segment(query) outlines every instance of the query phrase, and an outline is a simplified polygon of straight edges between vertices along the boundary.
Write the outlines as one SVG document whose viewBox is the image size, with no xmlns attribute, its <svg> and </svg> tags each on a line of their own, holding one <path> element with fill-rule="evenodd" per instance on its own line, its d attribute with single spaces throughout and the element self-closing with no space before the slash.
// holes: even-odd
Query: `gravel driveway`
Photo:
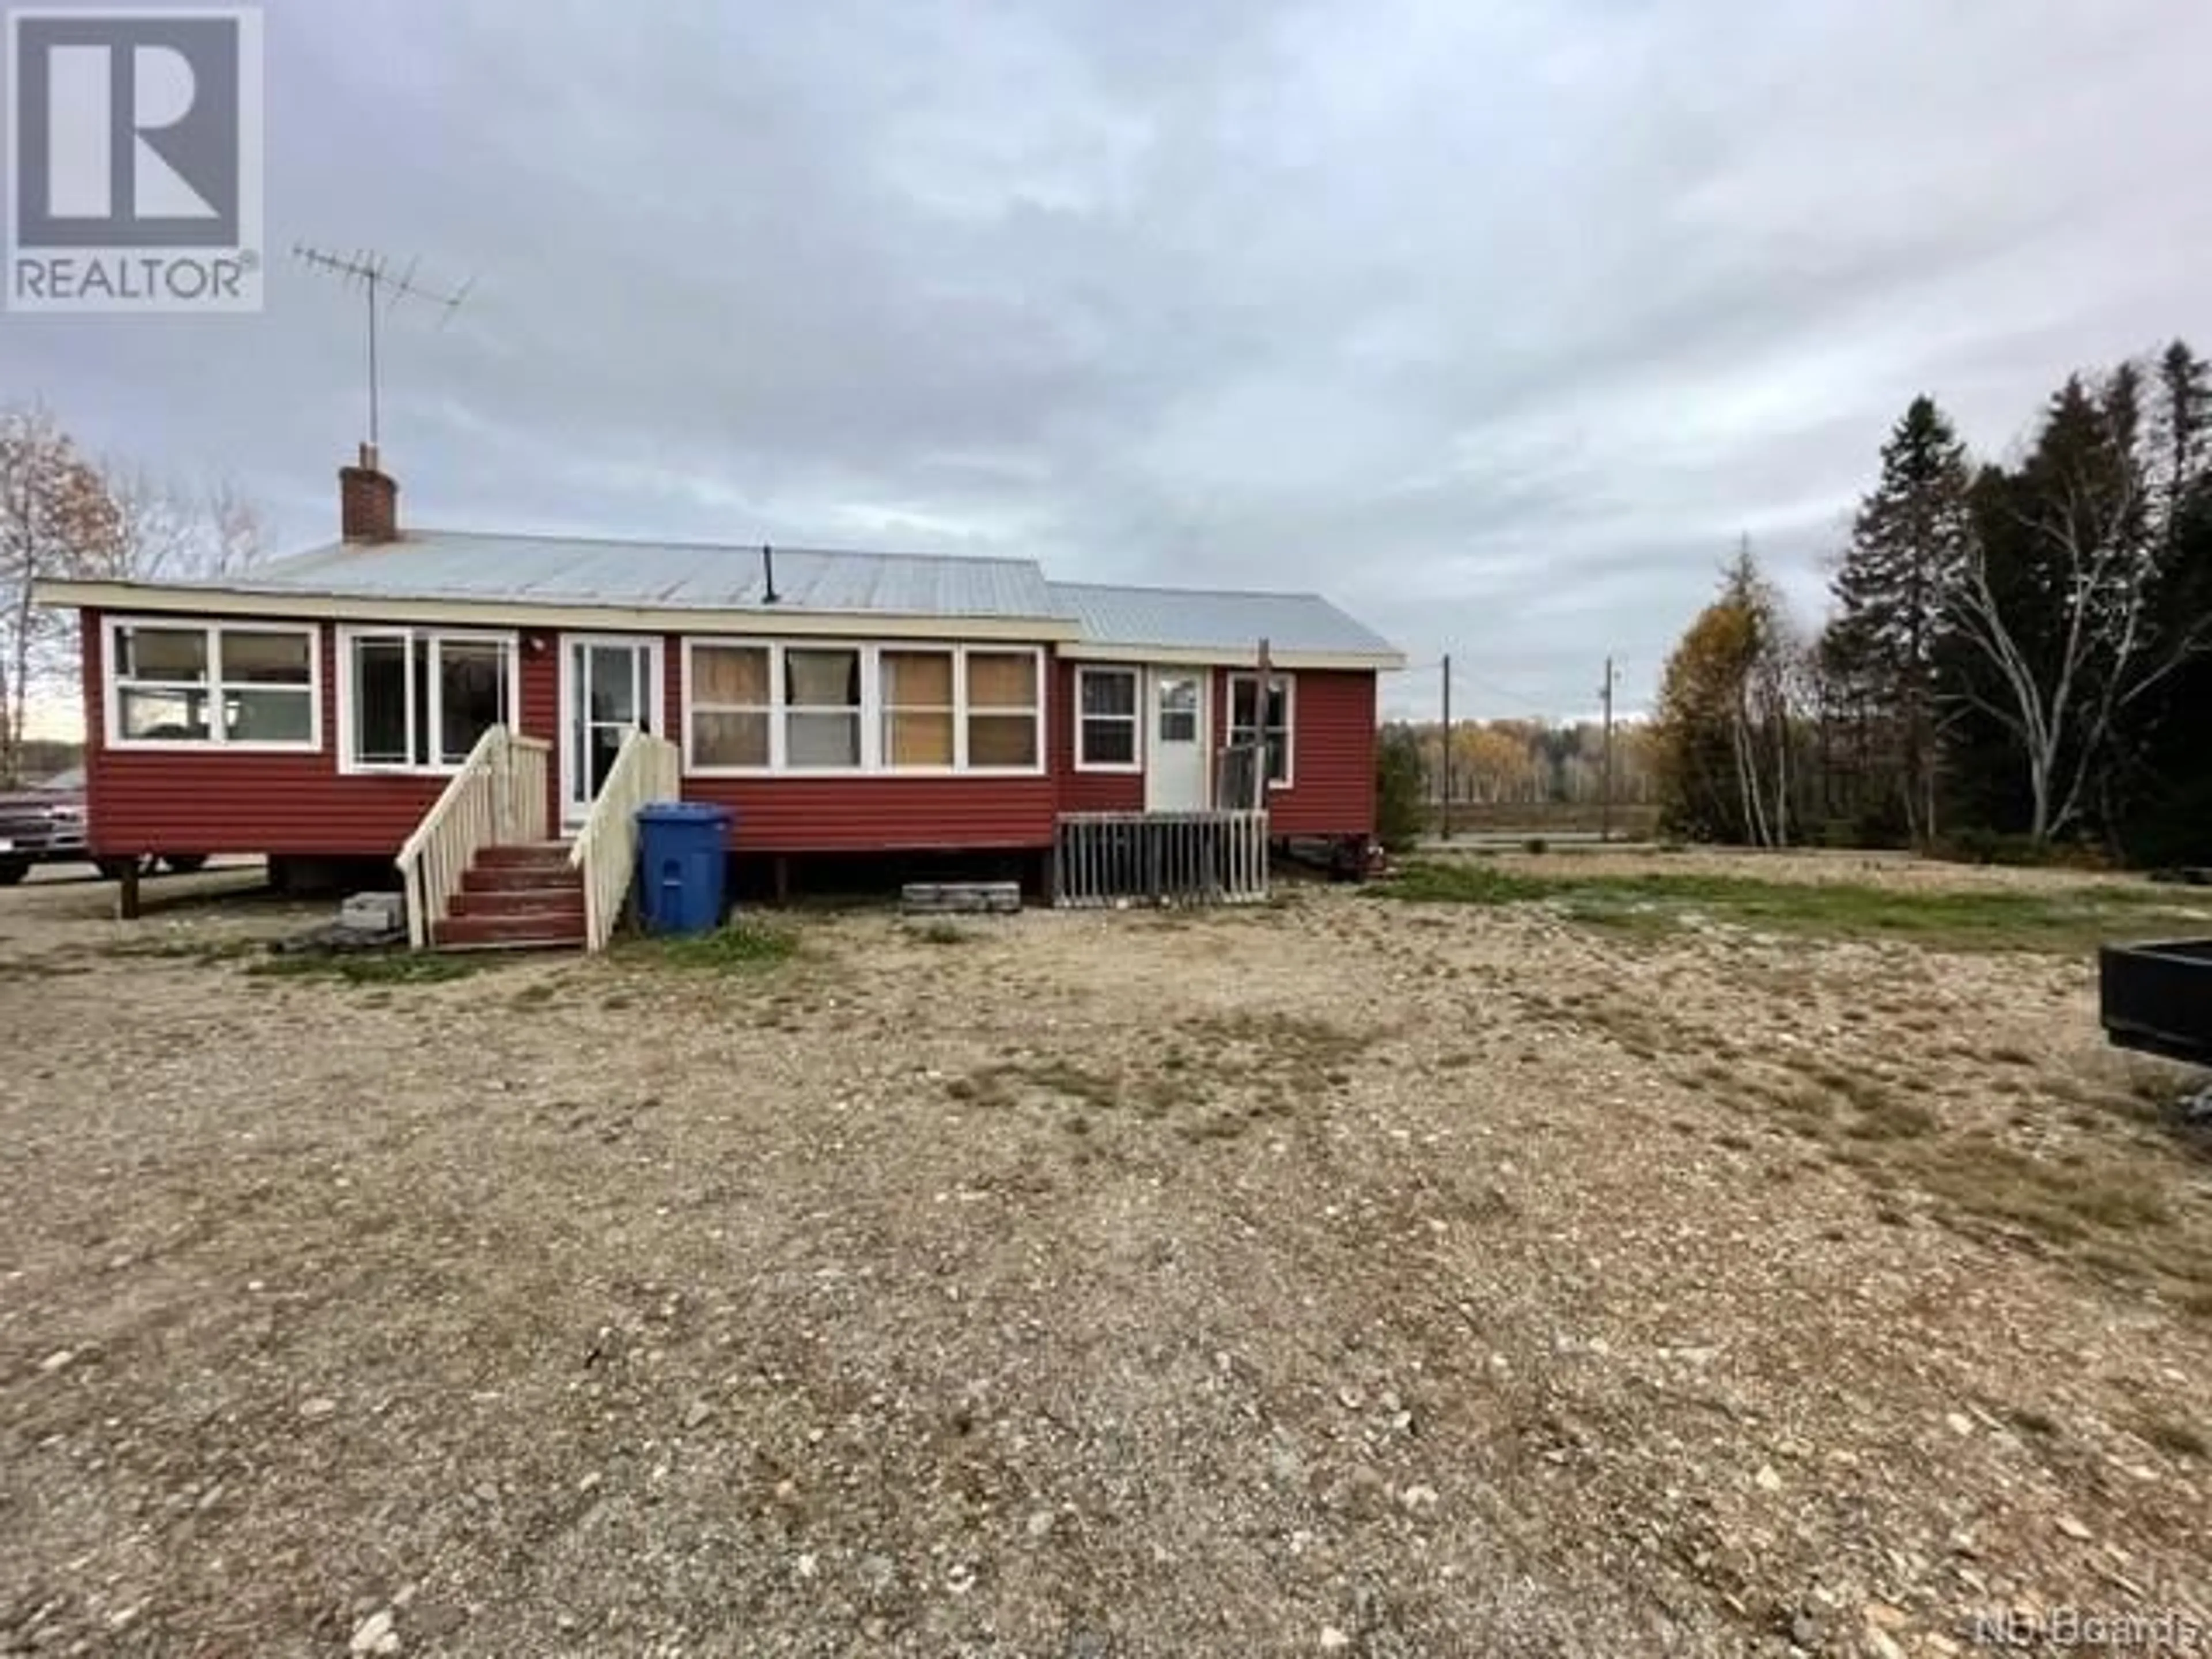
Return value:
<svg viewBox="0 0 2212 1659">
<path fill-rule="evenodd" d="M 2080 1613 L 2211 1620 L 2212 1160 L 2164 1106 L 2182 1079 L 2104 1049 L 2084 962 L 1693 933 L 1618 939 L 1536 908 L 1406 905 L 1319 888 L 1257 913 L 1025 916 L 925 929 L 875 913 L 791 917 L 796 954 L 718 971 L 635 948 L 599 961 L 511 959 L 448 983 L 358 984 L 255 972 L 243 945 L 302 916 L 265 903 L 191 900 L 237 877 L 163 886 L 164 910 L 131 928 L 103 920 L 100 889 L 29 886 L 0 898 L 0 1653 L 1158 1655 L 1949 1652 Z"/>
</svg>

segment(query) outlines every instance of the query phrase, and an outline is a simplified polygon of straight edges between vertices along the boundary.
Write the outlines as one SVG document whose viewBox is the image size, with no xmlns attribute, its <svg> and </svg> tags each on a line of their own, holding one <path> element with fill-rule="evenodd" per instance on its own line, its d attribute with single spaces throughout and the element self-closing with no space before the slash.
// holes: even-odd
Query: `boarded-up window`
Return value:
<svg viewBox="0 0 2212 1659">
<path fill-rule="evenodd" d="M 765 768 L 770 763 L 769 730 L 772 704 L 769 647 L 697 645 L 691 649 L 691 765 L 704 768 Z"/>
<path fill-rule="evenodd" d="M 966 656 L 967 730 L 967 763 L 972 768 L 1034 769 L 1039 763 L 1038 659 L 1034 653 L 969 650 Z"/>
<path fill-rule="evenodd" d="M 954 656 L 950 651 L 884 650 L 880 654 L 880 697 L 883 711 L 883 756 L 889 768 L 951 768 L 955 761 Z"/>
</svg>

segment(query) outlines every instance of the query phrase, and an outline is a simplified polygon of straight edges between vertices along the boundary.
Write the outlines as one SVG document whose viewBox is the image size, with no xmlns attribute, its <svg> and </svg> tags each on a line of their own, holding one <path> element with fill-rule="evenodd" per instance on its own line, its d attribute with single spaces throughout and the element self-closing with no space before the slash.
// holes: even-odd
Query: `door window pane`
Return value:
<svg viewBox="0 0 2212 1659">
<path fill-rule="evenodd" d="M 1190 676 L 1163 679 L 1159 684 L 1158 737 L 1164 742 L 1192 743 L 1198 739 L 1198 716 L 1199 687 L 1197 680 Z"/>
<path fill-rule="evenodd" d="M 641 702 L 638 689 L 643 651 L 627 646 L 593 646 L 586 647 L 588 655 L 590 718 L 596 722 L 625 726 L 637 724 Z"/>
</svg>

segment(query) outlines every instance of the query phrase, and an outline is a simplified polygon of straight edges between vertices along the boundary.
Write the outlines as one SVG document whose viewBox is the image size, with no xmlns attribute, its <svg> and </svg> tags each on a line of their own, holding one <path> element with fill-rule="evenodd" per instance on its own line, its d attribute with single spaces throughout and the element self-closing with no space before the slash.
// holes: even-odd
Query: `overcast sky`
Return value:
<svg viewBox="0 0 2212 1659">
<path fill-rule="evenodd" d="M 2194 0 L 1400 0 L 808 4 L 315 3 L 267 9 L 269 242 L 380 247 L 475 294 L 449 328 L 402 310 L 387 325 L 384 453 L 414 523 L 1032 556 L 1067 578 L 1321 589 L 1424 664 L 1452 651 L 1467 712 L 1585 711 L 1611 649 L 1634 704 L 1745 531 L 1808 611 L 1886 426 L 1917 390 L 1937 394 L 1979 447 L 2002 450 L 2062 374 L 2186 334 L 2212 349 L 2211 7 Z M 232 319 L 0 318 L 0 398 L 39 394 L 91 446 L 185 477 L 232 476 L 263 502 L 285 550 L 334 534 L 336 465 L 363 434 L 359 303 L 286 260 L 271 268 L 265 315 Z M 1401 677 L 1392 705 L 1431 704 L 1431 671 Z"/>
</svg>

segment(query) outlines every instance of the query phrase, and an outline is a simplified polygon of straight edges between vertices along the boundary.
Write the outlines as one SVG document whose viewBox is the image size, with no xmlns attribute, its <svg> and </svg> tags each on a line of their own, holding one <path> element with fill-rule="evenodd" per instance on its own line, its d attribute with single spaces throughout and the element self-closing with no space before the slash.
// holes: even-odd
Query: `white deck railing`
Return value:
<svg viewBox="0 0 2212 1659">
<path fill-rule="evenodd" d="M 1269 895 L 1269 816 L 1263 811 L 1218 811 L 1062 814 L 1057 821 L 1054 901 L 1059 907 L 1079 908 L 1128 904 L 1229 904 L 1264 902 Z"/>
<path fill-rule="evenodd" d="M 680 754 L 675 743 L 635 730 L 626 738 L 592 803 L 590 814 L 576 837 L 570 862 L 580 873 L 585 894 L 586 948 L 594 953 L 605 948 L 620 918 L 638 859 L 636 813 L 652 802 L 677 800 L 680 785 Z"/>
<path fill-rule="evenodd" d="M 428 945 L 477 854 L 485 847 L 544 841 L 547 833 L 550 744 L 544 740 L 514 735 L 503 726 L 493 726 L 483 734 L 457 773 L 402 847 L 396 860 L 404 881 L 410 945 L 418 950 Z"/>
</svg>

